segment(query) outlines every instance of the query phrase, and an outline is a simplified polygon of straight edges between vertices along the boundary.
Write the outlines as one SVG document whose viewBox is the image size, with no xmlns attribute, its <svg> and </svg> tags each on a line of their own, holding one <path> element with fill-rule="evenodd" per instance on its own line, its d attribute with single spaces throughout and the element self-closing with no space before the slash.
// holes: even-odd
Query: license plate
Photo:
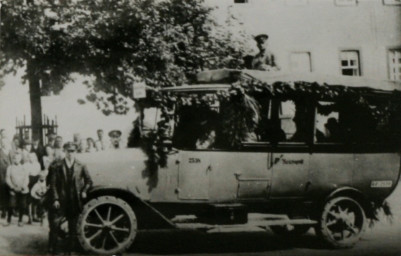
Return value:
<svg viewBox="0 0 401 256">
<path fill-rule="evenodd" d="M 371 184 L 371 188 L 388 188 L 392 186 L 392 181 L 390 180 L 384 180 L 380 181 L 372 181 Z"/>
</svg>

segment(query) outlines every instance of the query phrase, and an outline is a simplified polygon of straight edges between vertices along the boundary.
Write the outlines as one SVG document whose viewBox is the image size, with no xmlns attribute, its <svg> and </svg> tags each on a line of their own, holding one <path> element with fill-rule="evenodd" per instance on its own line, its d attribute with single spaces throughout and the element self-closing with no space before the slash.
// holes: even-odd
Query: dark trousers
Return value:
<svg viewBox="0 0 401 256">
<path fill-rule="evenodd" d="M 26 202 L 27 194 L 23 194 L 19 192 L 14 192 L 16 193 L 10 194 L 10 199 L 9 204 L 7 221 L 10 222 L 11 222 L 11 218 L 13 213 L 13 210 L 17 210 L 18 212 L 19 222 L 21 222 L 23 217 L 23 215 L 26 209 Z"/>
<path fill-rule="evenodd" d="M 59 245 L 58 242 L 59 239 L 62 234 L 61 230 L 61 226 L 66 220 L 68 223 L 68 235 L 67 240 L 68 244 L 66 246 L 68 252 L 75 251 L 76 247 L 77 236 L 76 231 L 78 218 L 78 214 L 71 214 L 68 210 L 64 211 L 61 210 L 51 209 L 48 214 L 49 224 L 49 250 L 55 252 L 58 248 Z"/>
<path fill-rule="evenodd" d="M 6 211 L 7 213 L 9 208 L 9 204 L 10 198 L 9 200 L 10 195 L 8 186 L 5 184 L 0 184 L 0 211 L 2 211 L 1 215 L 3 219 L 6 215 Z"/>
</svg>

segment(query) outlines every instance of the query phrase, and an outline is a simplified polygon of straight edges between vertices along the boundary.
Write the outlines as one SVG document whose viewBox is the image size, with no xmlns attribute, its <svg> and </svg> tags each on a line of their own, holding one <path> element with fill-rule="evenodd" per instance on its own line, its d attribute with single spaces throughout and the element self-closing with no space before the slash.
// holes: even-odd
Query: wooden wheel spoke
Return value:
<svg viewBox="0 0 401 256">
<path fill-rule="evenodd" d="M 104 220 L 103 219 L 97 210 L 98 209 L 94 209 L 94 211 L 97 216 L 102 223 L 104 223 Z"/>
<path fill-rule="evenodd" d="M 338 208 L 337 206 L 339 213 L 339 214 L 343 213 L 343 211 L 340 205 L 338 205 Z"/>
<path fill-rule="evenodd" d="M 103 225 L 99 224 L 96 224 L 87 222 L 83 225 L 90 227 L 103 228 Z"/>
<path fill-rule="evenodd" d="M 107 221 L 110 221 L 112 207 L 110 206 L 109 205 L 107 216 Z"/>
<path fill-rule="evenodd" d="M 107 238 L 107 234 L 105 234 L 103 239 L 102 242 L 101 249 L 105 249 L 106 240 Z"/>
<path fill-rule="evenodd" d="M 330 221 L 327 223 L 327 225 L 328 227 L 333 225 L 337 223 L 337 220 L 335 219 Z"/>
<path fill-rule="evenodd" d="M 87 239 L 90 241 L 91 241 L 97 237 L 102 233 L 102 230 L 98 230 L 97 232 Z"/>
<path fill-rule="evenodd" d="M 116 238 L 113 233 L 113 231 L 110 231 L 109 233 L 115 243 L 119 246 L 120 244 Z"/>
<path fill-rule="evenodd" d="M 124 217 L 124 214 L 122 214 L 120 215 L 114 219 L 114 220 L 110 222 L 112 225 L 119 221 L 120 219 Z"/>
<path fill-rule="evenodd" d="M 335 218 L 335 219 L 339 219 L 340 218 L 339 214 L 332 211 L 329 211 L 328 214 L 329 214 Z"/>
<path fill-rule="evenodd" d="M 111 229 L 114 231 L 118 231 L 125 232 L 129 233 L 131 231 L 127 228 L 124 228 L 112 226 Z"/>
<path fill-rule="evenodd" d="M 346 229 L 355 234 L 358 234 L 359 233 L 359 229 L 355 227 L 355 226 L 350 223 L 346 223 L 347 227 Z"/>
</svg>

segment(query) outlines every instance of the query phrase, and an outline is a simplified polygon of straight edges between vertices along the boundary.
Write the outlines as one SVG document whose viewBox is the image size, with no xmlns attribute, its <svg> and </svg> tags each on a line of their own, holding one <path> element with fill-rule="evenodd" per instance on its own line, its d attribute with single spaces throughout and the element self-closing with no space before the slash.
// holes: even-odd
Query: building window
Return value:
<svg viewBox="0 0 401 256">
<path fill-rule="evenodd" d="M 354 50 L 350 51 L 343 51 L 340 53 L 341 67 L 341 71 L 342 75 L 351 76 L 360 76 L 360 66 L 359 55 L 359 51 L 355 51 Z"/>
<path fill-rule="evenodd" d="M 401 49 L 397 49 L 399 50 L 390 50 L 389 53 L 389 70 L 390 80 L 399 81 L 401 81 Z"/>
<path fill-rule="evenodd" d="M 248 0 L 234 0 L 234 3 L 239 4 L 248 3 Z"/>
<path fill-rule="evenodd" d="M 312 71 L 311 62 L 311 56 L 310 52 L 295 52 L 290 54 L 290 67 L 291 71 L 296 72 L 310 72 Z"/>
<path fill-rule="evenodd" d="M 384 5 L 401 5 L 401 0 L 383 0 Z"/>
<path fill-rule="evenodd" d="M 335 4 L 338 6 L 353 6 L 357 5 L 357 0 L 335 0 Z"/>
</svg>

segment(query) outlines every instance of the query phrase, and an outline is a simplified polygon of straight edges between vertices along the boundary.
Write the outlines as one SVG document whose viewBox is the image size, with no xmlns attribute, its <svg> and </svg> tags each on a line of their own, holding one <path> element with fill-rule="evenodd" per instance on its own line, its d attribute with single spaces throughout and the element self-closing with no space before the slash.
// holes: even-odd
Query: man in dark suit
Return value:
<svg viewBox="0 0 401 256">
<path fill-rule="evenodd" d="M 68 248 L 71 253 L 75 248 L 77 219 L 82 207 L 82 200 L 86 199 L 88 190 L 92 185 L 92 180 L 86 166 L 74 158 L 78 147 L 72 142 L 64 143 L 65 158 L 56 162 L 50 166 L 49 170 L 50 178 L 50 194 L 53 208 L 50 214 L 55 218 L 50 218 L 50 223 L 49 243 L 51 251 L 57 248 L 57 232 L 59 223 L 58 220 L 60 216 L 65 216 L 68 222 L 69 238 L 69 243 Z"/>
</svg>

